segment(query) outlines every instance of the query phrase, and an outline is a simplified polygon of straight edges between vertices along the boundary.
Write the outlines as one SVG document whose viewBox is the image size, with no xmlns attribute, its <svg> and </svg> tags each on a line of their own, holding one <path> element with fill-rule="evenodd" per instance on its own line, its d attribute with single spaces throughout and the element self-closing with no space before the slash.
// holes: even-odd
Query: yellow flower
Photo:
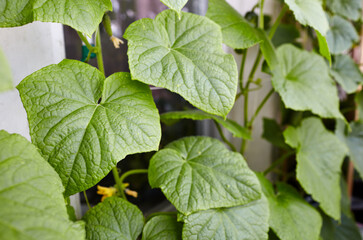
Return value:
<svg viewBox="0 0 363 240">
<path fill-rule="evenodd" d="M 131 190 L 127 188 L 126 187 L 125 192 L 126 194 L 135 198 L 137 198 L 138 197 L 138 193 L 135 191 Z"/>
<path fill-rule="evenodd" d="M 115 48 L 120 48 L 120 44 L 124 44 L 124 42 L 120 39 L 114 36 L 111 36 L 110 39 L 112 41 Z"/>
<path fill-rule="evenodd" d="M 101 199 L 101 201 L 103 201 L 108 197 L 110 197 L 116 194 L 117 191 L 115 187 L 103 187 L 98 185 L 97 188 L 97 194 L 102 195 L 103 195 Z"/>
</svg>

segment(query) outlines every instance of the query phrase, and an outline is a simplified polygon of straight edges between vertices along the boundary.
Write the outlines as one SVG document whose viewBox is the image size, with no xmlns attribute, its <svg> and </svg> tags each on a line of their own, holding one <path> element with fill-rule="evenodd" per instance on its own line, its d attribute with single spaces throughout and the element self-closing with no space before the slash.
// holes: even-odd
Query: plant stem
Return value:
<svg viewBox="0 0 363 240">
<path fill-rule="evenodd" d="M 247 49 L 244 49 L 242 54 L 242 59 L 240 68 L 239 77 L 239 85 L 241 93 L 243 94 L 243 81 L 244 69 L 246 61 L 247 53 Z"/>
<path fill-rule="evenodd" d="M 88 51 L 93 51 L 94 49 L 94 47 L 90 44 L 88 40 L 81 32 L 77 31 L 78 36 L 79 36 L 83 43 L 85 43 L 86 47 L 90 50 Z"/>
<path fill-rule="evenodd" d="M 96 31 L 96 46 L 97 50 L 96 52 L 98 67 L 100 71 L 104 74 L 105 74 L 103 61 L 102 50 L 101 39 L 100 35 L 100 31 L 99 27 Z"/>
<path fill-rule="evenodd" d="M 284 6 L 280 12 L 279 15 L 271 28 L 271 29 L 268 36 L 269 36 L 270 39 L 272 39 L 281 21 L 288 9 L 288 7 L 285 3 Z"/>
<path fill-rule="evenodd" d="M 224 134 L 222 129 L 220 125 L 214 120 L 214 122 L 221 137 L 224 142 L 230 147 L 232 151 L 236 152 L 237 151 L 234 145 L 229 141 L 227 139 Z"/>
<path fill-rule="evenodd" d="M 282 164 L 286 159 L 296 153 L 294 151 L 290 151 L 288 152 L 283 155 L 278 159 L 274 162 L 272 164 L 268 169 L 263 172 L 263 173 L 265 176 L 270 172 L 275 169 L 278 165 Z"/>
<path fill-rule="evenodd" d="M 114 178 L 117 188 L 117 189 L 120 194 L 122 198 L 126 199 L 126 195 L 124 193 L 124 188 L 121 180 L 119 174 L 117 167 L 116 166 L 112 168 L 112 171 Z"/>
<path fill-rule="evenodd" d="M 148 172 L 148 170 L 146 169 L 134 169 L 136 170 L 132 170 L 125 172 L 127 173 L 122 174 L 122 176 L 120 178 L 121 183 L 123 184 L 125 179 L 129 176 L 131 175 L 140 174 L 147 174 Z"/>
<path fill-rule="evenodd" d="M 251 127 L 252 126 L 254 121 L 268 100 L 272 95 L 274 93 L 274 89 L 271 89 L 268 93 L 264 98 L 258 107 L 256 111 L 251 119 L 248 124 L 248 127 Z"/>
<path fill-rule="evenodd" d="M 87 191 L 83 191 L 84 196 L 86 201 L 86 203 L 88 207 L 88 209 L 92 209 L 91 208 L 86 192 Z"/>
<path fill-rule="evenodd" d="M 264 4 L 264 0 L 260 0 L 259 6 L 260 8 L 259 23 L 259 27 L 260 29 L 264 29 L 264 16 L 263 12 Z"/>
<path fill-rule="evenodd" d="M 177 215 L 177 212 L 156 212 L 154 213 L 153 213 L 147 216 L 146 220 L 145 218 L 145 223 L 151 219 L 152 217 L 160 215 Z"/>
</svg>

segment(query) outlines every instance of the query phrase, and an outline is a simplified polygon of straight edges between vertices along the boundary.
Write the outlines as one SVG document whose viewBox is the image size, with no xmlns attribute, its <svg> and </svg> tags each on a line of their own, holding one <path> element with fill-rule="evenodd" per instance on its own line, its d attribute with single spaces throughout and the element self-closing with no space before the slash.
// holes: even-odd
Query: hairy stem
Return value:
<svg viewBox="0 0 363 240">
<path fill-rule="evenodd" d="M 253 123 L 258 115 L 259 113 L 262 109 L 268 100 L 272 95 L 274 93 L 274 89 L 271 89 L 268 93 L 264 98 L 258 107 L 256 111 L 251 119 L 248 124 L 248 127 L 250 127 L 254 124 Z"/>
<path fill-rule="evenodd" d="M 121 183 L 123 184 L 125 179 L 129 176 L 131 175 L 140 174 L 147 174 L 148 172 L 148 170 L 146 169 L 134 169 L 136 170 L 132 170 L 125 172 L 127 173 L 122 174 L 122 176 L 120 178 Z"/>
<path fill-rule="evenodd" d="M 264 29 L 264 16 L 263 12 L 264 4 L 264 0 L 260 0 L 259 5 L 260 9 L 259 22 L 259 28 Z"/>
<path fill-rule="evenodd" d="M 214 122 L 220 135 L 222 139 L 231 149 L 231 150 L 236 152 L 237 151 L 234 145 L 229 141 L 227 139 L 225 136 L 221 127 L 220 124 L 215 121 Z"/>
<path fill-rule="evenodd" d="M 127 199 L 125 194 L 124 192 L 124 188 L 121 180 L 119 174 L 118 169 L 116 166 L 112 168 L 112 171 L 113 175 L 117 188 L 117 189 L 119 193 L 122 198 Z"/>
<path fill-rule="evenodd" d="M 96 52 L 98 67 L 100 71 L 104 74 L 105 74 L 103 60 L 102 49 L 100 33 L 100 29 L 98 28 L 96 31 L 96 46 L 97 50 Z"/>
<path fill-rule="evenodd" d="M 86 47 L 88 48 L 90 52 L 94 50 L 94 47 L 90 44 L 88 40 L 81 32 L 77 31 L 78 36 L 79 36 L 83 43 L 85 43 Z"/>
<path fill-rule="evenodd" d="M 245 65 L 246 61 L 247 53 L 247 49 L 244 49 L 242 54 L 242 59 L 240 68 L 239 77 L 239 85 L 240 91 L 243 95 L 243 78 Z"/>
<path fill-rule="evenodd" d="M 83 191 L 84 196 L 86 201 L 86 203 L 88 207 L 88 209 L 92 209 L 91 208 L 86 192 L 87 191 Z"/>
<path fill-rule="evenodd" d="M 294 151 L 290 151 L 288 152 L 281 156 L 281 157 L 271 164 L 271 166 L 262 173 L 265 175 L 265 176 L 273 170 L 278 166 L 283 163 L 286 159 L 296 153 Z"/>
</svg>

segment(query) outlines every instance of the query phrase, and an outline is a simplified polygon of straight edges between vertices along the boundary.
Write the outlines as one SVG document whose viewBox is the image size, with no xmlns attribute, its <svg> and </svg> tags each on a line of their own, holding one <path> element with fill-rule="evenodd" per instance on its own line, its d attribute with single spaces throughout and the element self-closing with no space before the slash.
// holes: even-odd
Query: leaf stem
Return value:
<svg viewBox="0 0 363 240">
<path fill-rule="evenodd" d="M 264 16 L 263 12 L 264 4 L 264 0 L 260 0 L 259 5 L 260 9 L 259 22 L 259 28 L 263 30 L 264 28 Z"/>
<path fill-rule="evenodd" d="M 112 171 L 114 178 L 117 188 L 117 189 L 119 193 L 122 198 L 127 199 L 125 194 L 124 192 L 124 188 L 121 180 L 119 174 L 117 166 L 116 166 L 112 168 Z"/>
<path fill-rule="evenodd" d="M 227 139 L 224 134 L 222 129 L 219 123 L 217 123 L 214 119 L 214 122 L 221 137 L 224 142 L 230 147 L 232 151 L 236 152 L 237 151 L 234 145 L 229 141 Z"/>
<path fill-rule="evenodd" d="M 272 95 L 274 93 L 274 89 L 271 89 L 268 93 L 264 98 L 258 107 L 256 111 L 251 119 L 248 124 L 248 127 L 250 127 L 254 124 L 253 123 L 258 115 L 259 113 L 262 109 L 268 100 Z"/>
<path fill-rule="evenodd" d="M 296 153 L 294 151 L 290 151 L 288 152 L 281 156 L 281 157 L 271 164 L 271 166 L 262 173 L 265 175 L 265 176 L 272 171 L 278 166 L 283 163 L 286 159 Z"/>
<path fill-rule="evenodd" d="M 83 43 L 85 43 L 86 47 L 90 50 L 88 51 L 93 51 L 94 49 L 94 47 L 90 44 L 88 40 L 81 32 L 77 31 L 78 36 L 79 36 Z"/>
<path fill-rule="evenodd" d="M 249 49 L 244 49 L 242 54 L 242 59 L 240 68 L 239 77 L 239 85 L 241 93 L 243 94 L 243 79 L 244 71 L 247 55 L 247 50 Z M 238 96 L 237 94 L 237 98 L 238 100 Z"/>
<path fill-rule="evenodd" d="M 104 74 L 105 74 L 103 60 L 102 49 L 100 33 L 100 29 L 98 28 L 96 31 L 96 47 L 97 49 L 96 54 L 98 66 L 99 70 Z"/>
<path fill-rule="evenodd" d="M 154 213 L 153 213 L 147 216 L 146 220 L 145 218 L 145 223 L 149 221 L 152 217 L 160 215 L 177 215 L 177 212 L 156 212 Z"/>
<path fill-rule="evenodd" d="M 272 39 L 281 21 L 288 9 L 288 7 L 285 3 L 284 6 L 280 12 L 276 20 L 271 28 L 271 29 L 268 36 L 269 36 L 270 39 Z"/>
<path fill-rule="evenodd" d="M 88 209 L 92 209 L 91 208 L 86 192 L 87 191 L 83 191 L 84 196 L 86 201 L 86 203 L 88 207 Z"/>
<path fill-rule="evenodd" d="M 122 175 L 120 178 L 121 184 L 123 184 L 125 179 L 129 176 L 131 175 L 140 174 L 146 174 L 148 173 L 148 169 L 134 169 L 136 170 L 131 170 L 126 172 L 123 174 Z"/>
</svg>

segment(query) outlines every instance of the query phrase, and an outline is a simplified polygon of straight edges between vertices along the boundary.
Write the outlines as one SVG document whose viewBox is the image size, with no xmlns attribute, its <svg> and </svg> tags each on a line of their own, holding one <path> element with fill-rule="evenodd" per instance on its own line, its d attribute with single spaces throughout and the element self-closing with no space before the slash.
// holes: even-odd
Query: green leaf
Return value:
<svg viewBox="0 0 363 240">
<path fill-rule="evenodd" d="M 361 120 L 363 120 L 363 93 L 362 91 L 358 93 L 357 93 L 355 97 L 355 101 L 357 105 L 358 117 Z"/>
<path fill-rule="evenodd" d="M 13 89 L 13 82 L 11 70 L 7 60 L 2 50 L 0 48 L 0 92 L 1 92 Z"/>
<path fill-rule="evenodd" d="M 354 42 L 355 42 L 359 41 L 359 37 L 353 25 L 348 21 L 341 17 L 336 15 L 337 16 L 329 17 L 329 19 L 330 29 L 326 36 L 326 37 L 330 51 L 330 52 L 334 54 L 338 54 L 343 52 L 351 48 Z"/>
<path fill-rule="evenodd" d="M 19 1 L 5 0 L 1 2 L 0 13 L 0 27 L 10 27 L 21 26 L 36 21 L 61 23 L 69 26 L 90 36 L 96 29 L 102 20 L 103 16 L 106 11 L 112 11 L 112 5 L 110 0 L 84 0 L 80 1 L 74 0 L 23 0 Z"/>
<path fill-rule="evenodd" d="M 0 239 L 31 239 L 50 239 L 59 240 L 70 239 L 79 240 L 84 239 L 85 233 L 81 224 L 71 222 L 68 217 L 65 201 L 62 194 L 64 189 L 57 174 L 49 164 L 41 157 L 36 148 L 20 135 L 14 134 L 10 134 L 4 131 L 0 131 L 0 231 Z"/>
<path fill-rule="evenodd" d="M 281 24 L 277 27 L 276 32 L 271 40 L 275 47 L 279 47 L 281 45 L 289 43 L 295 43 L 298 38 L 300 37 L 300 33 L 296 26 L 288 24 Z"/>
<path fill-rule="evenodd" d="M 183 239 L 194 240 L 200 239 L 217 240 L 248 240 L 252 239 L 267 240 L 269 227 L 268 223 L 269 215 L 268 203 L 265 197 L 244 205 L 231 208 L 213 209 L 194 213 L 186 217 L 183 229 Z"/>
<path fill-rule="evenodd" d="M 340 180 L 341 165 L 347 152 L 347 149 L 334 134 L 326 130 L 321 120 L 314 117 L 303 120 L 301 125 L 298 128 L 290 127 L 285 130 L 284 135 L 287 144 L 297 149 L 297 178 L 301 185 L 307 193 L 311 194 L 314 199 L 319 202 L 322 209 L 329 215 L 335 219 L 340 219 L 340 201 L 341 197 Z"/>
<path fill-rule="evenodd" d="M 323 213 L 323 226 L 321 231 L 321 235 L 323 240 L 361 240 L 362 238 L 361 234 L 355 222 L 352 218 L 350 218 L 343 213 L 341 215 L 341 220 L 340 222 L 336 221 Z"/>
<path fill-rule="evenodd" d="M 158 112 L 155 106 L 149 87 L 136 81 L 131 81 L 129 73 L 117 73 L 104 80 L 104 76 L 95 68 L 87 64 L 72 60 L 65 60 L 58 64 L 46 67 L 25 78 L 18 86 L 21 98 L 28 115 L 31 136 L 34 144 L 40 149 L 43 156 L 55 169 L 60 176 L 66 189 L 65 195 L 70 195 L 85 190 L 94 185 L 104 177 L 118 161 L 122 160 L 127 155 L 142 152 L 157 150 L 159 144 L 161 132 Z"/>
<path fill-rule="evenodd" d="M 275 69 L 278 65 L 278 61 L 275 48 L 267 35 L 265 31 L 259 29 L 258 32 L 257 30 L 259 36 L 263 39 L 263 42 L 260 43 L 260 49 L 265 59 L 271 70 Z"/>
<path fill-rule="evenodd" d="M 322 117 L 331 118 L 344 118 L 339 111 L 339 100 L 336 87 L 334 82 L 329 75 L 329 69 L 323 58 L 316 54 L 301 50 L 291 45 L 282 45 L 277 51 L 277 55 L 279 63 L 278 67 L 273 72 L 272 83 L 275 89 L 280 95 L 287 108 L 289 108 L 300 111 L 309 110 Z"/>
<path fill-rule="evenodd" d="M 116 197 L 109 197 L 88 211 L 83 218 L 86 223 L 86 234 L 88 240 L 120 239 L 127 240 L 136 240 L 142 231 L 144 220 L 142 212 L 134 205 L 123 199 Z"/>
<path fill-rule="evenodd" d="M 285 0 L 285 2 L 293 12 L 297 21 L 298 21 L 303 25 L 307 25 L 313 28 L 318 31 L 324 36 L 325 36 L 329 29 L 328 21 L 322 6 L 322 0 Z"/>
<path fill-rule="evenodd" d="M 333 64 L 331 73 L 334 78 L 342 87 L 346 92 L 350 94 L 356 92 L 359 85 L 363 83 L 363 75 L 358 67 L 350 56 L 346 55 L 339 55 L 335 57 L 335 59 L 334 64 Z"/>
<path fill-rule="evenodd" d="M 282 132 L 283 132 L 281 128 L 278 123 L 274 120 L 272 119 L 264 118 L 263 121 L 263 135 L 262 137 L 277 147 L 285 149 L 289 149 L 289 147 L 285 142 L 285 140 Z"/>
<path fill-rule="evenodd" d="M 352 20 L 356 21 L 360 18 L 362 13 L 361 11 L 362 7 L 362 3 L 361 0 L 327 0 L 326 3 L 327 5 L 333 13 L 337 14 Z"/>
<path fill-rule="evenodd" d="M 185 5 L 188 1 L 189 0 L 161 0 L 162 4 L 163 3 L 171 9 L 175 10 L 178 14 L 180 17 L 181 11 L 181 10 Z"/>
<path fill-rule="evenodd" d="M 321 32 L 316 31 L 319 47 L 320 54 L 324 57 L 329 61 L 329 65 L 333 64 L 332 63 L 331 55 L 330 52 L 327 40 L 324 36 L 319 33 Z"/>
<path fill-rule="evenodd" d="M 360 175 L 363 180 L 363 126 L 363 122 L 362 120 L 360 121 L 351 123 L 350 126 L 351 130 L 352 131 L 347 134 L 345 134 L 346 130 L 345 127 L 346 127 L 344 122 L 340 121 L 337 122 L 336 133 L 340 140 L 345 143 L 349 150 L 349 155 L 351 159 L 354 163 L 355 168 L 357 169 L 360 174 Z"/>
<path fill-rule="evenodd" d="M 152 218 L 147 222 L 144 228 L 143 233 L 142 240 L 181 240 L 182 238 L 182 230 L 183 224 L 179 222 L 177 222 L 177 218 L 175 216 L 165 215 L 160 215 Z"/>
<path fill-rule="evenodd" d="M 222 116 L 226 116 L 232 107 L 234 102 L 237 89 L 237 68 L 233 55 L 225 54 L 222 49 L 222 36 L 219 26 L 207 18 L 189 13 L 182 13 L 180 21 L 175 11 L 167 10 L 159 14 L 155 20 L 147 19 L 142 19 L 130 25 L 127 30 L 124 37 L 128 40 L 128 51 L 130 70 L 133 78 L 148 84 L 166 88 L 181 95 L 192 104 L 202 110 L 210 113 Z"/>
<path fill-rule="evenodd" d="M 319 237 L 320 229 L 322 225 L 322 220 L 318 211 L 304 200 L 293 187 L 283 183 L 277 183 L 277 194 L 275 194 L 272 184 L 261 174 L 257 174 L 262 186 L 263 191 L 269 202 L 270 214 L 269 224 L 280 240 L 317 240 Z"/>
<path fill-rule="evenodd" d="M 218 24 L 222 29 L 223 38 L 223 42 L 230 47 L 234 49 L 243 49 L 251 47 L 256 44 L 262 41 L 255 28 L 245 19 L 232 7 L 224 0 L 209 0 L 208 9 L 206 16 Z"/>
<path fill-rule="evenodd" d="M 150 162 L 149 173 L 149 183 L 153 188 L 160 187 L 168 200 L 184 215 L 188 215 L 196 211 L 205 210 L 212 208 L 229 207 L 245 204 L 260 198 L 260 187 L 257 179 L 253 172 L 249 169 L 243 157 L 238 153 L 229 151 L 219 140 L 206 137 L 187 137 L 174 142 L 168 145 L 153 156 Z"/>
<path fill-rule="evenodd" d="M 224 120 L 223 118 L 197 110 L 186 110 L 188 111 L 183 111 L 169 112 L 161 115 L 160 118 L 162 122 L 169 125 L 173 124 L 177 121 L 183 119 L 201 120 L 212 119 L 223 126 L 224 127 L 233 134 L 234 137 L 242 138 L 247 139 L 251 139 L 251 134 L 249 130 L 243 127 L 236 122 L 232 120 L 228 119 Z"/>
</svg>

